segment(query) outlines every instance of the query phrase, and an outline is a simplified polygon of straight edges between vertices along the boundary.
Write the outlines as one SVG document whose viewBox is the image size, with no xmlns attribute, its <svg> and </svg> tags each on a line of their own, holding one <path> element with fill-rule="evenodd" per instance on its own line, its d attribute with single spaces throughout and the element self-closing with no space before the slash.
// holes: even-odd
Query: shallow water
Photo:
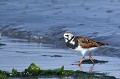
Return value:
<svg viewBox="0 0 120 79">
<path fill-rule="evenodd" d="M 82 64 L 81 67 L 78 67 L 74 65 L 70 65 L 76 63 L 82 58 L 81 54 L 75 53 L 73 53 L 73 51 L 65 49 L 54 49 L 48 45 L 40 45 L 35 43 L 31 43 L 25 40 L 13 39 L 5 37 L 3 37 L 1 41 L 1 42 L 6 44 L 6 46 L 4 46 L 0 47 L 0 54 L 1 52 L 0 59 L 0 69 L 2 70 L 9 71 L 11 72 L 13 68 L 17 69 L 18 71 L 22 71 L 27 68 L 31 63 L 35 63 L 37 65 L 41 67 L 41 69 L 56 69 L 62 67 L 60 66 L 64 66 L 66 70 L 78 70 L 82 69 L 83 71 L 90 72 L 96 72 L 107 73 L 109 75 L 114 76 L 118 78 L 120 78 L 119 74 L 120 72 L 120 66 L 119 68 L 120 62 L 119 64 L 120 59 L 115 57 L 97 56 L 93 56 L 93 58 L 100 60 L 109 61 L 108 63 L 102 64 L 95 64 L 94 66 L 91 64 Z M 86 60 L 88 57 L 89 56 L 86 56 Z M 59 56 L 54 56 L 57 55 Z"/>
<path fill-rule="evenodd" d="M 64 37 L 63 36 L 63 33 L 67 31 L 72 32 L 76 35 L 80 35 L 82 36 L 89 37 L 98 41 L 101 41 L 109 44 L 110 46 L 109 48 L 105 48 L 106 51 L 102 51 L 102 52 L 106 52 L 101 55 L 114 56 L 120 57 L 120 46 L 119 42 L 120 38 L 120 27 L 119 23 L 120 11 L 119 12 L 120 6 L 120 1 L 118 0 L 91 0 L 93 1 L 85 0 L 58 0 L 31 0 L 33 1 L 26 0 L 22 0 L 18 1 L 14 0 L 13 1 L 9 0 L 1 0 L 0 3 L 0 31 L 2 34 L 2 36 L 6 36 L 14 38 L 25 39 L 39 43 L 46 44 L 52 44 L 54 48 L 65 48 L 64 40 L 60 38 Z M 111 50 L 115 50 L 113 51 L 111 53 Z"/>
<path fill-rule="evenodd" d="M 120 47 L 120 26 L 119 22 L 120 12 L 120 0 L 90 0 L 92 1 L 86 0 L 31 0 L 33 1 L 27 0 L 0 0 L 0 36 L 5 36 L 0 41 L 8 45 L 0 47 L 0 69 L 11 71 L 13 67 L 14 68 L 18 69 L 17 70 L 21 71 L 29 66 L 33 62 L 40 66 L 41 66 L 42 69 L 53 69 L 58 68 L 64 65 L 66 70 L 67 69 L 77 70 L 80 69 L 70 64 L 75 63 L 81 58 L 81 54 L 75 54 L 66 47 L 63 39 L 62 39 L 64 32 L 68 31 L 74 33 L 75 35 L 79 35 L 92 38 L 93 40 L 104 42 L 109 44 L 109 46 L 99 48 L 98 50 L 93 53 L 93 57 L 97 59 L 101 59 L 108 60 L 109 62 L 101 65 L 97 64 L 93 67 L 94 71 L 103 72 L 105 72 L 109 74 L 109 75 L 113 75 L 119 78 L 120 78 L 118 72 L 119 74 L 120 67 L 119 69 Z M 84 70 L 85 71 L 89 71 L 90 66 L 92 65 L 82 65 Z M 54 55 L 59 55 L 63 57 L 54 57 Z M 11 38 L 6 38 L 9 37 Z M 49 62 L 47 61 L 50 60 Z"/>
</svg>

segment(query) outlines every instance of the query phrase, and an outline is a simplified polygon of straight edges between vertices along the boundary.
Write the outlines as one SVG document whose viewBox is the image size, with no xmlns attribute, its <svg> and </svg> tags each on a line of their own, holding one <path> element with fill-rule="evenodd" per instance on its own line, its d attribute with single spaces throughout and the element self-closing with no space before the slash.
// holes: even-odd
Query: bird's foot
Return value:
<svg viewBox="0 0 120 79">
<path fill-rule="evenodd" d="M 79 66 L 82 64 L 80 63 L 75 64 L 78 66 Z"/>
<path fill-rule="evenodd" d="M 77 64 L 73 64 L 71 65 L 76 65 L 80 67 L 80 66 L 84 60 L 86 58 L 83 57 Z"/>
<path fill-rule="evenodd" d="M 70 65 L 75 65 L 80 67 L 81 64 L 79 63 L 75 63 L 77 64 L 72 64 Z"/>
<path fill-rule="evenodd" d="M 90 58 L 89 58 L 94 65 L 94 60 L 90 55 Z"/>
</svg>

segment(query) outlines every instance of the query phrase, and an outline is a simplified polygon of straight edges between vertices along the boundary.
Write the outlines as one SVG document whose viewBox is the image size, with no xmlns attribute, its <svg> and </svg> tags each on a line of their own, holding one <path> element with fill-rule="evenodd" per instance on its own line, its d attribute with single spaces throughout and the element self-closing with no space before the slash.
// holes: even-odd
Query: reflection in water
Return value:
<svg viewBox="0 0 120 79">
<path fill-rule="evenodd" d="M 94 63 L 91 67 L 90 65 L 89 72 L 92 73 L 94 69 Z M 80 66 L 79 65 L 80 71 L 84 71 L 82 66 Z"/>
<path fill-rule="evenodd" d="M 40 79 L 37 77 L 23 77 L 15 78 L 11 77 L 10 79 Z"/>
</svg>

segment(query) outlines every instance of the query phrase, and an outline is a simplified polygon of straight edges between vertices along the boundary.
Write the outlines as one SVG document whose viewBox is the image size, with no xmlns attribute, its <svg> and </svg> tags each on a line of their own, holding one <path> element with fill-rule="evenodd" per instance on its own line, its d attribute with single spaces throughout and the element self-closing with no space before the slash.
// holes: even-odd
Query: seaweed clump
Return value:
<svg viewBox="0 0 120 79">
<path fill-rule="evenodd" d="M 23 77 L 31 77 L 46 78 L 58 77 L 62 78 L 77 79 L 117 79 L 115 77 L 111 76 L 107 76 L 106 74 L 102 73 L 95 73 L 97 72 L 90 73 L 77 70 L 78 71 L 68 70 L 64 70 L 64 66 L 63 66 L 60 68 L 52 70 L 51 69 L 47 70 L 40 70 L 42 69 L 38 66 L 37 66 L 33 63 L 31 64 L 30 65 L 30 66 L 22 72 L 18 72 L 16 68 L 15 70 L 13 67 L 11 74 L 10 72 L 2 71 L 0 69 L 0 79 L 8 79 L 10 77 L 15 78 L 13 77 L 17 78 L 16 77 L 18 78 Z"/>
</svg>

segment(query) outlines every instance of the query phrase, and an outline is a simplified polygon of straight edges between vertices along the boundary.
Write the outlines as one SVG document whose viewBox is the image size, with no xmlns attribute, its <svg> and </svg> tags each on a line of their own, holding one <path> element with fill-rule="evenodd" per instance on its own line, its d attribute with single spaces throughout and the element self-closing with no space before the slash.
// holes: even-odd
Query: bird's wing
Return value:
<svg viewBox="0 0 120 79">
<path fill-rule="evenodd" d="M 84 48 L 85 48 L 98 47 L 99 46 L 106 45 L 103 43 L 94 41 L 94 40 L 84 37 L 77 37 L 78 42 L 81 47 Z"/>
</svg>

